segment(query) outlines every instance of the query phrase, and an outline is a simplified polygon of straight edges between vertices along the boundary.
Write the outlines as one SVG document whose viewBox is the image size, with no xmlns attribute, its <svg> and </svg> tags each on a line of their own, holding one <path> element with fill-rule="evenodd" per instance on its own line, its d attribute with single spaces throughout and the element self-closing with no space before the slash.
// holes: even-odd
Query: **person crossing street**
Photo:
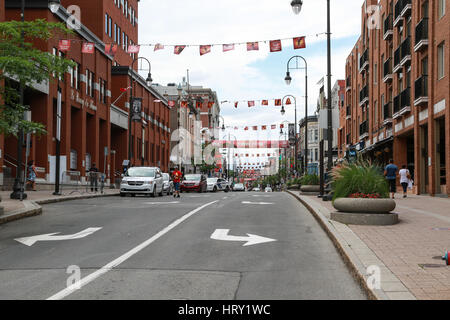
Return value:
<svg viewBox="0 0 450 320">
<path fill-rule="evenodd" d="M 174 194 L 174 198 L 180 198 L 180 186 L 182 174 L 178 169 L 178 167 L 177 165 L 172 173 L 172 176 L 175 190 Z"/>
</svg>

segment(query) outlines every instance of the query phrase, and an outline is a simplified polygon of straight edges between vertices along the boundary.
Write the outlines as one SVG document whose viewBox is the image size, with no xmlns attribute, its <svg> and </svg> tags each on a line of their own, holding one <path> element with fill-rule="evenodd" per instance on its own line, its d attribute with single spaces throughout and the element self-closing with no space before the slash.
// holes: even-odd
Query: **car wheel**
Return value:
<svg viewBox="0 0 450 320">
<path fill-rule="evenodd" d="M 226 194 L 227 193 L 230 191 L 228 187 L 225 189 Z"/>
<path fill-rule="evenodd" d="M 161 188 L 161 192 L 157 195 L 160 197 L 164 196 L 163 195 L 163 188 Z"/>
<path fill-rule="evenodd" d="M 214 186 L 213 192 L 216 193 L 217 192 L 217 188 L 215 187 Z"/>
<path fill-rule="evenodd" d="M 151 197 L 155 198 L 157 194 L 156 192 L 156 188 L 155 186 L 151 195 Z"/>
<path fill-rule="evenodd" d="M 131 194 L 132 197 L 136 197 L 136 194 L 132 193 L 134 194 Z"/>
</svg>

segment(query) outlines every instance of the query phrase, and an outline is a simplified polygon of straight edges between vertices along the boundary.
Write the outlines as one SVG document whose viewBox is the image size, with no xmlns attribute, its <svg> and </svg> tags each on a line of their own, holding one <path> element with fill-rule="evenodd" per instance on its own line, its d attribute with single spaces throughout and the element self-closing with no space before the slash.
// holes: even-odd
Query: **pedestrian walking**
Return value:
<svg viewBox="0 0 450 320">
<path fill-rule="evenodd" d="M 27 185 L 29 185 L 32 187 L 32 191 L 36 191 L 35 182 L 37 176 L 35 164 L 34 166 L 34 160 L 30 160 L 28 164 L 28 172 Z"/>
<path fill-rule="evenodd" d="M 174 198 L 178 197 L 179 199 L 180 197 L 180 185 L 182 174 L 178 169 L 178 167 L 177 165 L 172 173 L 172 176 L 175 190 L 174 194 Z"/>
<path fill-rule="evenodd" d="M 395 162 L 391 159 L 388 164 L 385 168 L 384 174 L 386 178 L 389 183 L 390 195 L 393 200 L 395 198 L 396 188 L 396 180 L 398 168 L 394 163 Z"/>
<path fill-rule="evenodd" d="M 94 186 L 95 188 L 95 192 L 99 191 L 98 190 L 98 173 L 99 171 L 94 162 L 91 167 L 88 172 L 89 172 L 90 180 L 90 184 L 91 192 L 94 192 Z"/>
<path fill-rule="evenodd" d="M 407 189 L 411 182 L 411 176 L 409 170 L 408 170 L 406 165 L 403 165 L 401 170 L 399 171 L 400 181 L 401 186 L 402 184 L 403 190 L 403 198 L 407 198 Z"/>
</svg>

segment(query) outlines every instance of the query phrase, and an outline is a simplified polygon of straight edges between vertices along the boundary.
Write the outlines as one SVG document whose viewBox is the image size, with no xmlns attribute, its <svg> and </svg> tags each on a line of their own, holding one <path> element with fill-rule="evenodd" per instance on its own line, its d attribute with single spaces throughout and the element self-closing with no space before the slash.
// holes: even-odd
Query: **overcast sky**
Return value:
<svg viewBox="0 0 450 320">
<path fill-rule="evenodd" d="M 304 116 L 304 70 L 292 72 L 293 83 L 288 87 L 284 81 L 287 62 L 292 55 L 302 55 L 308 61 L 309 91 L 309 115 L 313 114 L 317 106 L 318 89 L 317 82 L 326 75 L 326 35 L 316 35 L 326 32 L 326 0 L 305 0 L 300 15 L 294 15 L 290 5 L 291 0 L 229 0 L 225 1 L 209 0 L 173 0 L 169 1 L 153 0 L 140 1 L 139 11 L 139 43 L 144 44 L 203 45 L 279 39 L 306 36 L 307 49 L 293 50 L 292 40 L 282 41 L 283 52 L 269 53 L 269 43 L 260 43 L 260 51 L 247 52 L 245 45 L 237 46 L 234 51 L 224 53 L 221 46 L 214 46 L 209 54 L 200 56 L 198 47 L 188 47 L 179 55 L 173 55 L 173 47 L 167 47 L 163 50 L 154 52 L 152 47 L 142 46 L 140 55 L 149 58 L 152 64 L 152 74 L 155 84 L 180 83 L 189 68 L 191 84 L 209 87 L 216 91 L 220 101 L 255 100 L 282 98 L 289 93 L 297 97 L 297 105 L 298 119 Z M 331 0 L 332 36 L 332 63 L 333 85 L 336 80 L 345 78 L 345 61 L 360 34 L 360 19 L 363 0 Z M 227 126 L 265 125 L 278 124 L 286 120 L 294 122 L 294 107 L 289 107 L 285 116 L 281 116 L 279 107 L 274 107 L 272 101 L 268 107 L 257 106 L 251 109 L 243 102 L 236 110 L 233 104 L 223 104 L 221 113 L 224 117 Z M 238 139 L 249 138 L 248 134 L 258 134 L 250 131 L 234 132 Z M 279 139 L 279 129 L 270 138 Z"/>
</svg>

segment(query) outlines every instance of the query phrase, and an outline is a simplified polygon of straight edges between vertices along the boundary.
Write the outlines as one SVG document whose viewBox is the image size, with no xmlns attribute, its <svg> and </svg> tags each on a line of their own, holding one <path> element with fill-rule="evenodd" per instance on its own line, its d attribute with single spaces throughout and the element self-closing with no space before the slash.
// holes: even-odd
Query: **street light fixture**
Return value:
<svg viewBox="0 0 450 320">
<path fill-rule="evenodd" d="M 297 15 L 299 14 L 302 8 L 303 2 L 302 0 L 293 0 L 291 3 L 292 8 L 294 13 Z"/>
<path fill-rule="evenodd" d="M 327 100 L 327 130 L 328 152 L 328 162 L 327 167 L 328 171 L 331 171 L 333 160 L 332 146 L 333 142 L 332 117 L 331 92 L 331 38 L 330 7 L 330 0 L 327 0 L 327 74 L 328 97 Z M 294 0 L 290 3 L 295 14 L 299 14 L 301 10 L 303 2 L 302 0 Z M 307 121 L 307 115 L 306 118 Z"/>
<path fill-rule="evenodd" d="M 287 85 L 290 85 L 292 81 L 292 79 L 290 75 L 290 73 L 291 72 L 287 71 L 285 81 Z"/>
<path fill-rule="evenodd" d="M 285 111 L 284 106 L 282 106 L 281 113 L 282 117 L 283 116 L 285 115 Z"/>
<path fill-rule="evenodd" d="M 133 75 L 133 66 L 135 62 L 141 59 L 146 60 L 149 65 L 149 72 L 146 81 L 147 86 L 150 86 L 153 80 L 152 81 L 151 72 L 151 64 L 149 60 L 147 58 L 143 57 L 136 57 L 131 64 L 129 72 L 130 78 L 130 87 L 131 85 L 130 92 L 130 101 L 129 122 L 129 126 L 128 130 L 129 136 L 129 141 L 128 156 L 131 166 L 132 156 L 132 124 L 133 102 L 133 85 L 135 81 L 134 82 Z"/>
</svg>

